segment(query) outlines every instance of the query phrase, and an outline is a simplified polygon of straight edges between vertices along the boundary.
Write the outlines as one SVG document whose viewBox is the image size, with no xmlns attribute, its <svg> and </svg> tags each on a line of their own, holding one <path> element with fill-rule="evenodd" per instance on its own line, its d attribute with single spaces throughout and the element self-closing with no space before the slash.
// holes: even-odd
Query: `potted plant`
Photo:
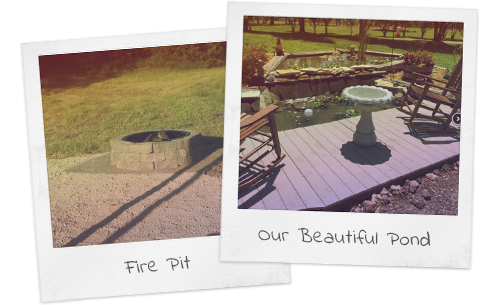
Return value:
<svg viewBox="0 0 500 305">
<path fill-rule="evenodd" d="M 406 53 L 402 55 L 403 63 L 403 79 L 412 79 L 412 73 L 414 72 L 422 74 L 429 76 L 431 75 L 434 67 L 435 60 L 432 56 L 432 52 L 428 52 L 427 50 L 423 50 L 416 53 L 417 54 L 410 53 Z"/>
</svg>

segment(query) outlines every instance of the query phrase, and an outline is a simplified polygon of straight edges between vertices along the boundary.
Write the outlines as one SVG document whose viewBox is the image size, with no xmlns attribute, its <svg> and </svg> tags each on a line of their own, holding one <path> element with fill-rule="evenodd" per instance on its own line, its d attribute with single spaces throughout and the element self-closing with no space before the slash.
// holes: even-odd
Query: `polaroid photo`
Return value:
<svg viewBox="0 0 500 305">
<path fill-rule="evenodd" d="M 226 116 L 224 154 L 224 188 L 222 222 L 221 261 L 340 264 L 463 268 L 470 267 L 471 243 L 472 175 L 477 25 L 477 10 L 290 4 L 228 3 L 228 45 L 226 89 Z"/>
<path fill-rule="evenodd" d="M 74 299 L 282 283 L 290 282 L 289 266 L 285 264 L 257 264 L 221 263 L 219 251 L 222 180 L 222 153 L 224 116 L 226 29 L 206 30 L 31 43 L 22 45 L 24 66 L 39 271 L 42 302 Z"/>
</svg>

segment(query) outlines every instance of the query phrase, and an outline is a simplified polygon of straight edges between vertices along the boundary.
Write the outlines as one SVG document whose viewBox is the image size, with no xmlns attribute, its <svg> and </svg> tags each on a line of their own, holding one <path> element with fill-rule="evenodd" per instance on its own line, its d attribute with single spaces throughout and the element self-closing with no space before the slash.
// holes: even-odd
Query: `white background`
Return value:
<svg viewBox="0 0 500 305">
<path fill-rule="evenodd" d="M 472 268 L 465 270 L 422 268 L 343 266 L 327 265 L 292 265 L 292 284 L 209 290 L 83 300 L 74 302 L 78 304 L 130 304 L 145 303 L 149 304 L 182 303 L 252 304 L 256 303 L 299 304 L 318 302 L 322 304 L 329 302 L 355 304 L 382 302 L 386 304 L 472 304 L 495 303 L 499 298 L 497 293 L 499 268 L 497 226 L 500 211 L 497 192 L 498 154 L 497 134 L 499 109 L 496 93 L 498 49 L 498 5 L 491 1 L 419 1 L 414 3 L 380 0 L 376 4 L 380 6 L 401 6 L 475 8 L 479 9 L 477 76 L 476 119 L 475 129 L 472 252 Z M 0 21 L 2 51 L 0 70 L 3 108 L 0 112 L 1 129 L 4 133 L 2 141 L 9 144 L 9 149 L 1 149 L 2 170 L 2 190 L 0 231 L 2 235 L 1 268 L 1 301 L 6 304 L 39 304 L 39 286 L 30 173 L 29 155 L 21 53 L 21 42 L 32 42 L 200 29 L 226 26 L 227 2 L 222 0 L 204 1 L 143 1 L 18 1 L 3 5 Z M 374 5 L 374 2 L 352 0 L 342 5 Z M 336 4 L 331 1 L 316 0 L 315 3 Z M 12 143 L 18 143 L 16 151 L 12 149 Z M 286 3 L 306 1 L 276 1 Z"/>
</svg>

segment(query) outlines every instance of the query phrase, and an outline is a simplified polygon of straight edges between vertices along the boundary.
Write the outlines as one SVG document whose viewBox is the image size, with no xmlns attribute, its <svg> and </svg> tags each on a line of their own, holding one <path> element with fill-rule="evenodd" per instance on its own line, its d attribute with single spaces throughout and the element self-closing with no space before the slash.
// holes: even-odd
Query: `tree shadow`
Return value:
<svg viewBox="0 0 500 305">
<path fill-rule="evenodd" d="M 197 165 L 193 163 L 176 172 L 169 178 L 132 200 L 126 203 L 107 217 L 84 231 L 61 247 L 71 247 L 76 246 L 85 240 L 98 230 L 102 228 L 110 223 L 121 215 L 126 211 L 143 200 L 164 188 L 167 184 L 173 181 L 191 168 Z M 140 222 L 160 205 L 166 202 L 196 181 L 203 173 L 222 160 L 222 155 L 197 171 L 194 176 L 189 179 L 176 189 L 156 201 L 137 216 L 115 232 L 105 240 L 102 244 L 107 244 L 112 243 L 122 236 Z"/>
<path fill-rule="evenodd" d="M 369 37 L 368 43 L 371 45 L 376 45 L 385 46 L 392 49 L 401 49 L 406 50 L 420 45 L 424 46 L 427 51 L 432 52 L 451 54 L 456 50 L 456 46 L 450 45 L 443 42 L 439 43 L 435 43 L 429 40 L 424 39 L 404 40 L 392 39 L 373 37 Z M 287 40 L 303 40 L 308 42 L 325 43 L 329 43 L 340 48 L 344 48 L 347 46 L 338 45 L 335 40 L 347 40 L 353 43 L 359 43 L 359 37 L 357 36 L 342 35 L 333 33 L 321 34 L 307 33 L 303 34 L 296 32 L 282 32 L 252 31 L 248 33 L 273 35 L 277 39 L 278 35 L 283 44 Z"/>
</svg>

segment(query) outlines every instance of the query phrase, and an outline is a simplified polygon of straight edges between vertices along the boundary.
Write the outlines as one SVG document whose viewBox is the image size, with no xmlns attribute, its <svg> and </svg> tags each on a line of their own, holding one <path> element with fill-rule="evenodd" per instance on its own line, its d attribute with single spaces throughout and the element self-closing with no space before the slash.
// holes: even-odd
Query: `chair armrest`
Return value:
<svg viewBox="0 0 500 305">
<path fill-rule="evenodd" d="M 424 75 L 419 73 L 413 72 L 413 75 L 415 75 L 423 77 L 427 79 L 430 79 L 434 81 L 441 82 L 439 83 L 447 84 L 447 82 L 445 81 L 440 80 Z"/>
<path fill-rule="evenodd" d="M 445 88 L 441 87 L 429 82 L 425 82 L 424 85 L 424 89 L 423 94 L 425 95 L 429 87 L 433 87 L 439 89 L 443 91 L 449 92 L 457 94 L 461 94 L 461 92 L 451 88 Z"/>
<path fill-rule="evenodd" d="M 250 117 L 247 118 L 240 122 L 240 128 L 243 127 L 250 125 L 263 118 L 267 116 L 278 109 L 278 105 L 268 105 L 268 106 L 264 108 Z"/>
</svg>

